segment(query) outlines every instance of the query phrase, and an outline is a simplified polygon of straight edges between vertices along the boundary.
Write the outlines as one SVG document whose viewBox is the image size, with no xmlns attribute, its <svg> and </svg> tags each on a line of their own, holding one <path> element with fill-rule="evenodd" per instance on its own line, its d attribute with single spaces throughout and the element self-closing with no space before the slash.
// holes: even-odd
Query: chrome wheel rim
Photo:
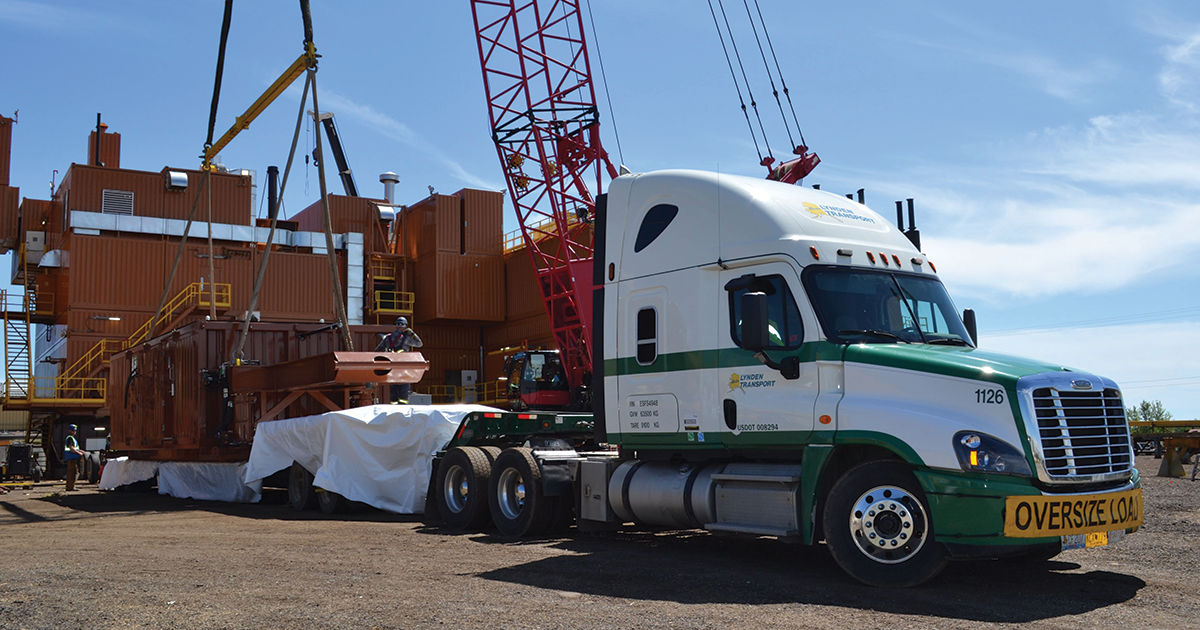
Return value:
<svg viewBox="0 0 1200 630">
<path fill-rule="evenodd" d="M 880 486 L 871 489 L 861 495 L 852 507 L 849 517 L 849 528 L 856 546 L 863 555 L 882 564 L 897 564 L 909 560 L 921 550 L 926 542 L 929 529 L 929 521 L 925 509 L 919 500 L 905 489 L 894 486 Z"/>
<path fill-rule="evenodd" d="M 460 513 L 465 509 L 469 494 L 469 482 L 466 472 L 461 466 L 454 465 L 446 472 L 443 496 L 446 505 L 453 513 Z"/>
<path fill-rule="evenodd" d="M 526 494 L 525 485 L 521 475 L 516 469 L 508 468 L 503 471 L 499 478 L 497 488 L 497 495 L 499 507 L 503 515 L 510 520 L 514 520 L 519 517 L 524 507 Z"/>
</svg>

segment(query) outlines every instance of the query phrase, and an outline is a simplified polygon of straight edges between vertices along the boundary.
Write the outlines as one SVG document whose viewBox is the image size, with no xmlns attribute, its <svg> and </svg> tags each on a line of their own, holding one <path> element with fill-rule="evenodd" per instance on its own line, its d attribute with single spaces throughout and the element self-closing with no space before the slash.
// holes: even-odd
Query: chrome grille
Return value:
<svg viewBox="0 0 1200 630">
<path fill-rule="evenodd" d="M 1086 478 L 1130 472 L 1133 466 L 1130 437 L 1120 390 L 1110 388 L 1099 391 L 1066 391 L 1051 387 L 1043 387 L 1031 391 L 1045 472 L 1053 478 L 1062 479 Z"/>
</svg>

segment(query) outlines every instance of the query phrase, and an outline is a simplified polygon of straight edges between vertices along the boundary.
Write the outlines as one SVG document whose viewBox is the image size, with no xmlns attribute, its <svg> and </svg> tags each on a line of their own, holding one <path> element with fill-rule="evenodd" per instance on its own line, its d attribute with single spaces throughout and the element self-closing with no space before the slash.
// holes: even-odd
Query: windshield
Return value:
<svg viewBox="0 0 1200 630">
<path fill-rule="evenodd" d="M 888 272 L 840 267 L 811 267 L 804 273 L 804 284 L 826 336 L 833 343 L 921 343 L 943 345 L 972 346 L 969 337 L 943 285 L 935 278 Z"/>
<path fill-rule="evenodd" d="M 567 390 L 568 386 L 559 356 L 555 354 L 529 353 L 524 368 L 523 381 L 532 382 L 537 381 L 539 389 L 558 389 Z"/>
</svg>

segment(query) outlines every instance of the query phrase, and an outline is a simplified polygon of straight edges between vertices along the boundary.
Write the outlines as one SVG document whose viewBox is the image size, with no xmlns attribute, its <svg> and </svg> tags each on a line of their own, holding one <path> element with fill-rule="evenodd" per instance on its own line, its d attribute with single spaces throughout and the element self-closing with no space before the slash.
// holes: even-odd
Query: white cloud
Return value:
<svg viewBox="0 0 1200 630">
<path fill-rule="evenodd" d="M 1200 322 L 1157 323 L 1029 332 L 1025 334 L 989 338 L 985 330 L 980 331 L 981 348 L 1051 361 L 1113 379 L 1122 387 L 1127 407 L 1142 399 L 1159 400 L 1178 419 L 1200 419 L 1200 364 L 1195 359 L 1195 349 L 1200 347 Z"/>
<path fill-rule="evenodd" d="M 1162 16 L 1157 16 L 1150 20 L 1146 30 L 1173 42 L 1161 48 L 1165 63 L 1158 76 L 1161 92 L 1169 102 L 1189 112 L 1200 111 L 1200 25 L 1186 23 Z"/>
<path fill-rule="evenodd" d="M 321 88 L 318 97 L 323 111 L 332 111 L 340 120 L 348 120 L 352 119 L 384 136 L 400 142 L 441 163 L 449 170 L 452 176 L 470 186 L 490 190 L 505 190 L 504 184 L 478 177 L 466 171 L 459 163 L 443 154 L 436 146 L 404 124 L 368 105 L 359 104 L 329 89 Z M 299 99 L 302 89 L 294 85 L 288 91 L 295 99 Z"/>
</svg>

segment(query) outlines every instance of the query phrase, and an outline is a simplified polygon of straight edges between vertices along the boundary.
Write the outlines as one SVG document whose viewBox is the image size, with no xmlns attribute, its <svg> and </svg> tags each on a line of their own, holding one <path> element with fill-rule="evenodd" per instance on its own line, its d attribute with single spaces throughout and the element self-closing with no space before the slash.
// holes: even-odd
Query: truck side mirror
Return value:
<svg viewBox="0 0 1200 630">
<path fill-rule="evenodd" d="M 963 322 L 974 346 L 978 347 L 977 334 L 977 325 L 975 312 L 971 309 L 965 309 L 963 313 Z"/>
<path fill-rule="evenodd" d="M 741 325 L 741 347 L 754 352 L 760 352 L 769 347 L 769 334 L 768 303 L 766 294 L 761 292 L 747 292 L 740 297 Z"/>
</svg>

